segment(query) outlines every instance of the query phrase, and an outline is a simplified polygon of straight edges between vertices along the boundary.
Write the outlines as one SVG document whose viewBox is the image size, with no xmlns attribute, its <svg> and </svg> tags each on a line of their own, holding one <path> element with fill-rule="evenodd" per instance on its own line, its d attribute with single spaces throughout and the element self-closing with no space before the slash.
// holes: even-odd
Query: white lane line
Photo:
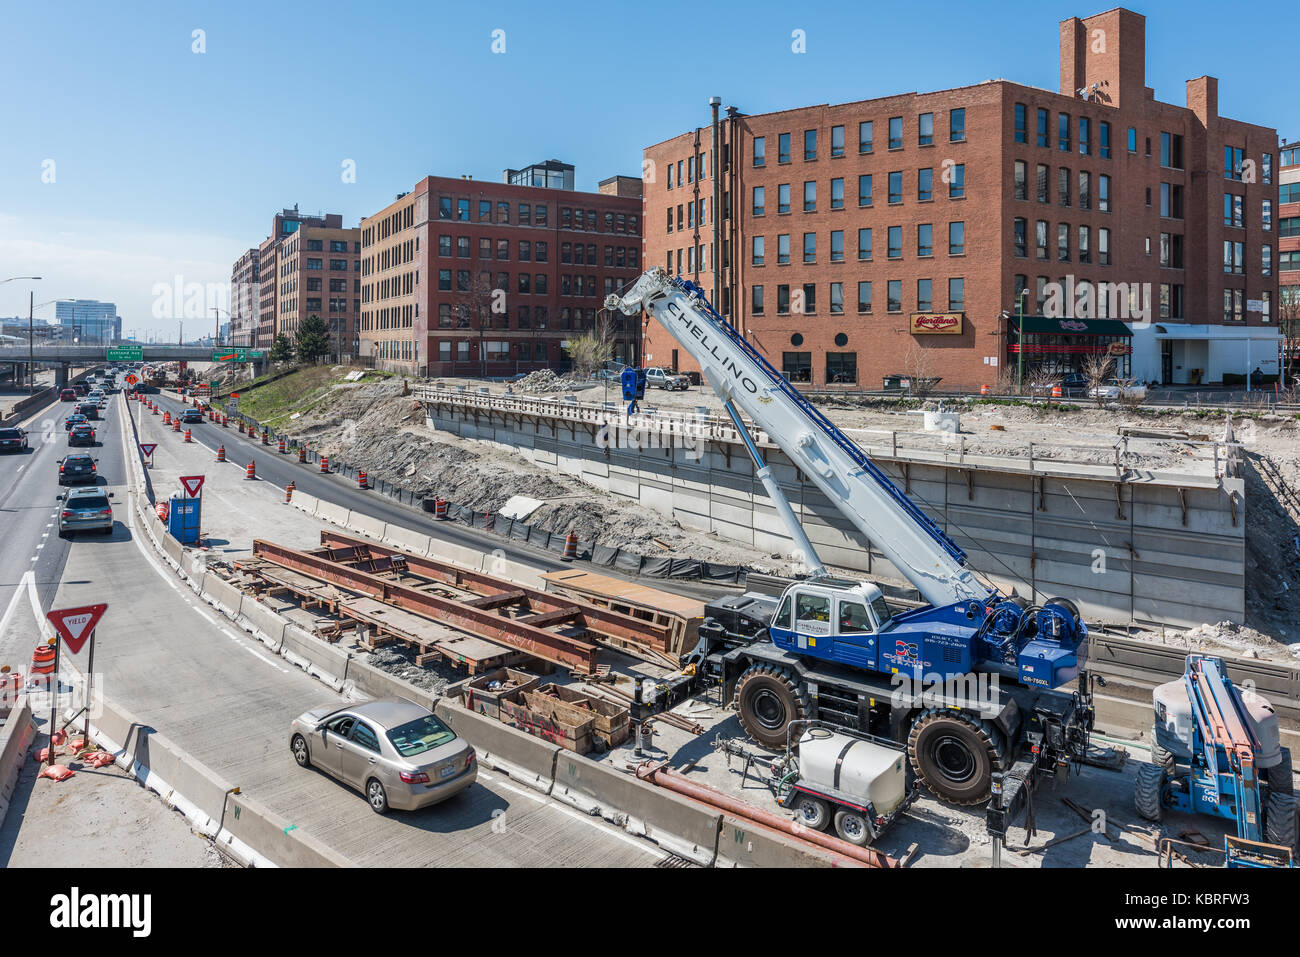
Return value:
<svg viewBox="0 0 1300 957">
<path fill-rule="evenodd" d="M 27 570 L 20 579 L 16 586 L 8 606 L 0 620 L 0 637 L 4 634 L 12 616 L 21 599 L 25 597 L 26 582 L 34 578 L 32 570 Z"/>
<path fill-rule="evenodd" d="M 667 855 L 645 842 L 590 816 L 581 814 L 571 808 L 533 792 L 513 786 L 502 779 L 485 772 L 480 768 L 478 779 L 532 800 L 540 804 L 551 807 L 563 814 L 597 829 L 609 836 L 614 837 L 646 853 L 661 859 L 667 859 Z"/>
<path fill-rule="evenodd" d="M 39 550 L 44 548 L 45 547 L 45 543 L 40 543 L 35 547 Z"/>
<path fill-rule="evenodd" d="M 29 601 L 41 632 L 47 639 L 53 636 L 53 627 L 48 621 L 41 606 L 36 587 L 35 576 L 30 570 L 27 579 Z"/>
<path fill-rule="evenodd" d="M 24 465 L 20 465 L 16 470 L 16 472 L 20 473 L 26 467 L 25 464 Z"/>
<path fill-rule="evenodd" d="M 47 538 L 49 534 L 49 532 L 44 532 L 41 537 L 43 538 Z"/>
</svg>

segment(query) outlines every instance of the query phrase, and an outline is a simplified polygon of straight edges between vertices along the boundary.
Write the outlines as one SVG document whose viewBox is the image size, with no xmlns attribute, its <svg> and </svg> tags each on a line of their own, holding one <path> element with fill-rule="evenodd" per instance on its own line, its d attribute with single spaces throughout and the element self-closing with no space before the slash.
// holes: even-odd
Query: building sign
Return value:
<svg viewBox="0 0 1300 957">
<path fill-rule="evenodd" d="M 910 319 L 910 332 L 915 335 L 920 334 L 935 334 L 958 335 L 962 333 L 964 312 L 935 314 L 931 313 L 912 313 Z"/>
<path fill-rule="evenodd" d="M 1246 308 L 1248 312 L 1263 312 L 1264 306 L 1263 300 L 1252 300 L 1248 299 L 1246 302 Z"/>
<path fill-rule="evenodd" d="M 1110 342 L 1107 348 L 1108 354 L 1112 356 L 1119 356 L 1130 355 L 1132 352 L 1132 347 L 1126 343 L 1118 342 Z"/>
</svg>

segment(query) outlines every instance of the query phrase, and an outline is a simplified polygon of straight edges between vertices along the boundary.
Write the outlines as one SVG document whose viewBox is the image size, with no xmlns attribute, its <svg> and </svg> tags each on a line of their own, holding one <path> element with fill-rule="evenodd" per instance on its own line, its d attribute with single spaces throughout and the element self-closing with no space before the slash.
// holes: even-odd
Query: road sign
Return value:
<svg viewBox="0 0 1300 957">
<path fill-rule="evenodd" d="M 126 383 L 129 385 L 134 385 L 139 382 L 139 378 L 134 374 L 128 374 L 125 378 Z"/>
<path fill-rule="evenodd" d="M 47 613 L 47 618 L 53 625 L 72 653 L 77 654 L 87 639 L 93 634 L 96 624 L 109 606 L 105 603 L 68 609 L 52 610 Z"/>
<path fill-rule="evenodd" d="M 180 476 L 179 479 L 185 489 L 191 498 L 196 497 L 204 483 L 205 476 L 201 475 L 195 476 Z"/>
<path fill-rule="evenodd" d="M 217 350 L 212 353 L 212 362 L 245 362 L 264 358 L 264 350 L 252 350 L 245 347 L 228 347 L 221 350 Z"/>
<path fill-rule="evenodd" d="M 113 362 L 143 361 L 143 347 L 138 345 L 134 346 L 115 346 L 106 348 L 106 361 Z"/>
<path fill-rule="evenodd" d="M 151 457 L 158 444 L 156 443 L 140 443 L 140 448 L 146 457 Z"/>
</svg>

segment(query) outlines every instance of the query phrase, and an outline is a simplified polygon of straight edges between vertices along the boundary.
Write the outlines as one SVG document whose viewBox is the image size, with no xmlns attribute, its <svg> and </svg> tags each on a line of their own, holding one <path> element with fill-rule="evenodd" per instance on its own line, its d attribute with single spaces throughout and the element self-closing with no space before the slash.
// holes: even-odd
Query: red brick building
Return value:
<svg viewBox="0 0 1300 957">
<path fill-rule="evenodd" d="M 717 291 L 718 307 L 792 380 L 818 386 L 841 381 L 878 389 L 885 375 L 939 376 L 941 388 L 975 388 L 1015 374 L 1021 357 L 1018 300 L 1023 298 L 1025 376 L 1076 370 L 1089 353 L 1111 353 L 1121 373 L 1156 382 L 1214 381 L 1255 368 L 1277 372 L 1277 285 L 1272 210 L 1277 208 L 1277 131 L 1218 116 L 1215 78 L 1188 80 L 1186 108 L 1157 101 L 1145 80 L 1145 17 L 1117 9 L 1060 23 L 1060 92 L 999 80 L 948 90 L 753 115 L 729 109 L 718 125 L 720 147 L 715 158 L 710 127 L 700 128 L 645 149 L 645 259 Z M 646 332 L 646 363 L 694 368 L 670 337 L 653 322 Z M 714 254 L 714 203 L 720 207 L 718 258 Z"/>
<path fill-rule="evenodd" d="M 602 327 L 612 340 L 614 357 L 629 360 L 639 332 L 636 320 L 606 316 L 603 297 L 634 279 L 642 269 L 641 201 L 627 181 L 609 193 L 588 193 L 561 188 L 476 181 L 468 178 L 427 177 L 361 224 L 361 354 L 372 356 L 378 365 L 420 375 L 509 375 L 545 367 L 565 368 L 568 338 Z"/>
<path fill-rule="evenodd" d="M 1278 224 L 1279 315 L 1286 346 L 1288 381 L 1300 373 L 1300 143 L 1288 143 L 1280 147 Z"/>
</svg>

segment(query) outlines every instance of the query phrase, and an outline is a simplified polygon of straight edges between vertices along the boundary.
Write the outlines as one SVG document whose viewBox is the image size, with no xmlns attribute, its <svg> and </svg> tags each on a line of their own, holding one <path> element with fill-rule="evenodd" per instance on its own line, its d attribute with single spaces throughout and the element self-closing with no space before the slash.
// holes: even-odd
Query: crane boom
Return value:
<svg viewBox="0 0 1300 957">
<path fill-rule="evenodd" d="M 690 353 L 741 429 L 733 406 L 739 406 L 887 558 L 930 604 L 940 606 L 966 600 L 986 601 L 993 593 L 966 565 L 966 554 L 887 477 L 856 444 L 822 414 L 742 336 L 715 311 L 696 285 L 656 267 L 647 270 L 625 294 L 607 296 L 606 306 L 632 316 L 645 309 Z M 777 505 L 796 543 L 808 542 L 791 511 Z M 783 499 L 778 487 L 764 475 L 765 485 Z M 809 559 L 815 570 L 821 566 L 814 553 Z"/>
</svg>

